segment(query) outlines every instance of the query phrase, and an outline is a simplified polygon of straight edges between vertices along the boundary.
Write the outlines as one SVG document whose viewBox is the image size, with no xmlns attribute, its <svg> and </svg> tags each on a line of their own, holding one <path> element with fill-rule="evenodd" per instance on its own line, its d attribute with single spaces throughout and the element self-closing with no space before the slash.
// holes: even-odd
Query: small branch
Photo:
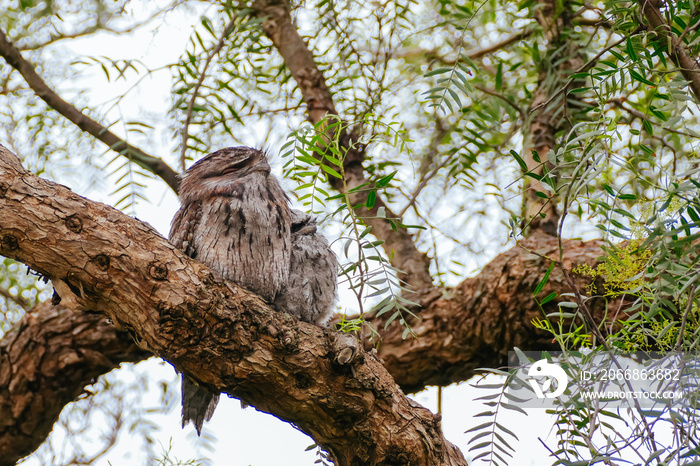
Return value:
<svg viewBox="0 0 700 466">
<path fill-rule="evenodd" d="M 647 115 L 637 110 L 632 108 L 625 105 L 623 100 L 619 98 L 607 100 L 607 104 L 608 103 L 612 104 L 621 109 L 627 112 L 631 115 L 642 120 L 650 121 Z M 696 138 L 697 136 L 681 131 L 668 127 L 664 127 L 664 130 L 668 131 L 672 133 L 692 138 Z"/>
<path fill-rule="evenodd" d="M 687 324 L 688 317 L 691 312 L 693 308 L 695 296 L 696 289 L 694 286 L 690 291 L 687 304 L 681 320 L 681 325 L 675 347 L 675 350 L 680 353 L 682 350 L 682 345 Z"/>
<path fill-rule="evenodd" d="M 489 95 L 496 97 L 505 102 L 514 109 L 518 112 L 523 122 L 526 121 L 527 116 L 526 112 L 517 105 L 501 94 L 489 89 L 479 86 L 474 86 L 474 88 Z"/>
<path fill-rule="evenodd" d="M 128 158 L 138 165 L 164 180 L 176 193 L 179 185 L 179 180 L 176 172 L 161 159 L 150 155 L 123 140 L 99 123 L 89 117 L 55 93 L 36 72 L 32 64 L 22 57 L 19 49 L 9 42 L 4 32 L 0 29 L 0 54 L 6 61 L 11 66 L 21 74 L 31 89 L 49 106 L 68 119 L 81 129 L 107 145 L 110 149 Z"/>
<path fill-rule="evenodd" d="M 524 30 L 513 34 L 497 42 L 484 47 L 461 53 L 461 55 L 473 60 L 482 58 L 518 41 L 526 38 L 533 34 L 535 28 L 528 28 Z M 436 50 L 427 50 L 420 48 L 414 49 L 406 49 L 394 55 L 395 58 L 399 58 L 410 59 L 414 57 L 427 58 L 430 60 L 436 60 L 447 66 L 454 66 L 459 58 L 449 59 L 438 54 Z"/>
<path fill-rule="evenodd" d="M 573 20 L 573 23 L 580 26 L 595 27 L 601 27 L 608 30 L 612 29 L 612 24 L 608 21 L 604 19 L 589 19 L 580 17 Z"/>
<path fill-rule="evenodd" d="M 528 28 L 524 30 L 507 37 L 495 43 L 488 46 L 470 51 L 465 52 L 462 54 L 470 59 L 478 59 L 486 55 L 497 51 L 515 42 L 529 37 L 535 30 L 534 28 Z"/>
<path fill-rule="evenodd" d="M 182 131 L 182 146 L 179 161 L 182 172 L 186 169 L 185 158 L 187 147 L 187 142 L 189 137 L 188 130 L 190 123 L 195 102 L 200 88 L 206 76 L 207 71 L 213 57 L 217 55 L 224 45 L 224 41 L 231 32 L 237 17 L 235 13 L 225 28 L 216 45 L 206 59 L 203 69 L 197 82 L 193 90 L 192 96 L 189 102 L 184 125 Z"/>
<path fill-rule="evenodd" d="M 19 295 L 14 295 L 5 288 L 0 286 L 0 296 L 1 296 L 14 302 L 20 307 L 24 309 L 28 308 L 30 304 L 28 300 Z"/>
<path fill-rule="evenodd" d="M 411 195 L 409 201 L 398 215 L 401 219 L 407 211 L 414 205 L 420 193 L 434 176 L 452 160 L 452 155 L 448 156 L 439 164 L 426 176 L 423 177 L 416 188 Z M 431 159 L 437 155 L 438 151 L 437 147 L 448 132 L 446 128 L 442 125 L 440 119 L 436 122 L 438 127 L 433 136 L 430 146 L 430 150 L 426 157 Z"/>
<path fill-rule="evenodd" d="M 586 71 L 596 64 L 601 57 L 610 50 L 627 40 L 628 36 L 623 36 L 622 38 L 605 48 L 582 66 L 573 72 L 572 74 L 580 73 Z M 546 106 L 554 100 L 560 93 L 565 91 L 574 80 L 573 79 L 569 79 L 566 84 L 561 87 L 556 91 L 552 95 L 548 100 L 530 109 L 529 113 L 531 114 L 541 108 Z M 643 29 L 640 25 L 629 35 L 631 36 L 637 33 Z"/>
<path fill-rule="evenodd" d="M 154 19 L 163 14 L 170 11 L 182 2 L 182 0 L 178 0 L 165 7 L 158 10 L 147 18 L 139 21 L 123 29 L 115 29 L 108 26 L 98 17 L 95 23 L 78 32 L 71 34 L 66 34 L 52 35 L 49 39 L 44 42 L 39 42 L 31 44 L 19 44 L 18 47 L 21 51 L 30 51 L 37 50 L 51 44 L 67 39 L 74 39 L 86 36 L 94 33 L 100 31 L 112 33 L 116 35 L 130 33 L 148 24 Z"/>
<path fill-rule="evenodd" d="M 681 74 L 689 82 L 696 99 L 700 101 L 700 67 L 695 59 L 691 58 L 688 54 L 681 40 L 674 34 L 656 3 L 649 0 L 639 0 L 644 16 L 649 24 L 650 30 L 658 34 L 660 43 L 670 45 L 666 51 L 670 58 L 680 69 Z"/>
</svg>

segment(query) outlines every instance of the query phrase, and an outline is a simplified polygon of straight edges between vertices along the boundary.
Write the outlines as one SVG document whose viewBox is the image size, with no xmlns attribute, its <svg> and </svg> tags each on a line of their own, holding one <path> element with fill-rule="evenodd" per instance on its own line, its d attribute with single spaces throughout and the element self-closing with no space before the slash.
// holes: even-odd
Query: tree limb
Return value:
<svg viewBox="0 0 700 466">
<path fill-rule="evenodd" d="M 4 32 L 0 29 L 0 54 L 8 64 L 20 73 L 34 93 L 49 106 L 80 128 L 105 144 L 112 150 L 119 153 L 150 172 L 161 178 L 176 192 L 179 185 L 179 179 L 176 172 L 161 159 L 150 155 L 123 140 L 99 123 L 89 117 L 55 93 L 37 73 L 32 64 L 23 57 L 19 49 L 9 42 Z"/>
<path fill-rule="evenodd" d="M 486 367 L 504 367 L 507 363 L 507 353 L 514 347 L 530 350 L 560 349 L 553 344 L 551 335 L 539 330 L 532 325 L 533 319 L 543 319 L 546 313 L 557 313 L 557 299 L 547 304 L 542 312 L 531 294 L 551 263 L 542 257 L 558 257 L 558 239 L 541 231 L 536 231 L 521 243 L 525 248 L 517 246 L 501 254 L 483 268 L 479 275 L 467 279 L 421 310 L 421 320 L 411 325 L 418 338 L 405 340 L 401 336 L 403 328 L 397 325 L 390 326 L 384 331 L 378 352 L 386 368 L 406 393 L 417 392 L 430 385 L 446 386 L 452 383 L 467 380 L 476 374 L 475 369 Z M 564 244 L 563 266 L 568 270 L 582 263 L 595 267 L 602 253 L 600 241 L 562 240 Z M 559 295 L 572 291 L 558 266 L 552 272 L 539 298 L 556 291 Z M 600 323 L 605 319 L 605 302 L 601 299 L 590 301 L 590 310 Z M 578 277 L 576 284 L 581 289 L 585 289 L 591 281 L 586 277 Z M 370 320 L 375 327 L 383 328 L 387 316 Z"/>
<path fill-rule="evenodd" d="M 665 48 L 667 53 L 676 66 L 678 66 L 683 77 L 688 81 L 693 92 L 700 102 L 700 67 L 695 59 L 691 58 L 688 54 L 681 40 L 675 35 L 666 21 L 658 6 L 660 0 L 639 0 L 644 16 L 649 24 L 651 30 L 658 34 L 659 38 L 659 43 Z"/>
<path fill-rule="evenodd" d="M 262 27 L 267 36 L 271 39 L 297 83 L 307 107 L 309 120 L 315 124 L 321 122 L 328 115 L 338 115 L 331 93 L 321 72 L 315 62 L 313 55 L 293 24 L 290 14 L 289 3 L 284 0 L 255 0 L 253 7 L 259 17 L 264 18 Z M 359 192 L 350 196 L 353 205 L 358 206 L 357 212 L 364 222 L 372 227 L 372 234 L 384 241 L 383 247 L 389 256 L 394 251 L 392 265 L 405 273 L 401 277 L 412 289 L 421 295 L 426 295 L 435 290 L 429 270 L 430 261 L 426 254 L 418 251 L 411 235 L 404 229 L 395 230 L 390 222 L 377 216 L 379 208 L 385 209 L 386 218 L 399 218 L 379 195 L 372 209 L 365 208 L 366 193 Z M 341 140 L 344 150 L 348 151 L 344 161 L 344 169 L 349 190 L 368 182 L 362 166 L 364 159 L 364 148 L 353 141 L 354 135 L 345 133 Z M 341 180 L 330 179 L 331 186 L 339 192 L 345 191 Z"/>
<path fill-rule="evenodd" d="M 467 465 L 461 453 L 442 436 L 439 417 L 405 397 L 374 353 L 361 350 L 352 336 L 301 322 L 284 313 L 275 312 L 257 296 L 233 284 L 216 282 L 208 268 L 186 257 L 148 225 L 107 206 L 84 199 L 66 188 L 26 172 L 13 154 L 0 146 L 0 208 L 4 215 L 0 227 L 0 253 L 24 263 L 51 280 L 66 306 L 103 312 L 120 328 L 130 332 L 145 347 L 206 387 L 227 393 L 299 427 L 331 454 L 338 465 L 365 464 Z"/>
<path fill-rule="evenodd" d="M 53 306 L 49 303 L 42 303 L 26 313 L 17 325 L 0 342 L 0 466 L 13 465 L 20 459 L 34 451 L 47 437 L 64 406 L 82 394 L 85 385 L 92 383 L 97 377 L 110 371 L 123 362 L 135 362 L 151 357 L 150 353 L 137 347 L 126 332 L 117 332 L 104 316 L 72 311 L 63 306 Z"/>
</svg>

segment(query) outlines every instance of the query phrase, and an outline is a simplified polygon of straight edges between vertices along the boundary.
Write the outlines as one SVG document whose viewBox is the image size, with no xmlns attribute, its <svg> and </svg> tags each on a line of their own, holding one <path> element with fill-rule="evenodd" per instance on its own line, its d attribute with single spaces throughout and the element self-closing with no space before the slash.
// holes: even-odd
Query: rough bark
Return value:
<svg viewBox="0 0 700 466">
<path fill-rule="evenodd" d="M 63 306 L 53 306 L 49 303 L 42 303 L 26 314 L 10 333 L 0 341 L 0 465 L 11 465 L 34 450 L 45 440 L 65 405 L 74 400 L 82 393 L 85 386 L 93 382 L 99 376 L 113 369 L 123 362 L 137 362 L 152 355 L 137 347 L 130 336 L 124 332 L 118 332 L 103 315 L 75 312 Z"/>
<path fill-rule="evenodd" d="M 395 325 L 386 330 L 378 350 L 384 365 L 405 392 L 416 392 L 428 385 L 445 385 L 470 378 L 477 367 L 498 367 L 505 364 L 507 351 L 514 346 L 526 349 L 550 347 L 551 342 L 547 336 L 533 329 L 531 319 L 543 316 L 531 296 L 532 290 L 549 265 L 549 261 L 530 253 L 528 249 L 541 255 L 554 256 L 557 248 L 556 239 L 547 235 L 536 233 L 523 244 L 527 248 L 515 247 L 497 257 L 476 277 L 468 279 L 445 295 L 426 304 L 420 320 L 412 324 L 419 338 L 406 340 L 401 338 L 402 327 Z M 601 253 L 600 242 L 565 241 L 563 262 L 567 268 L 578 263 L 594 264 Z M 98 375 L 87 360 L 85 364 L 75 363 L 74 370 L 80 375 L 52 383 L 71 393 L 79 393 L 86 381 Z M 86 341 L 108 341 L 114 338 L 115 330 L 110 326 L 88 327 L 84 328 Z M 552 291 L 560 293 L 571 291 L 556 268 L 541 295 L 545 296 Z M 36 435 L 32 434 L 33 445 L 17 445 L 15 455 L 22 456 L 37 448 L 47 431 L 37 429 Z M 37 339 L 33 348 L 39 353 L 58 358 L 66 348 L 40 344 Z M 133 344 L 124 348 L 121 361 L 129 361 L 141 357 L 144 352 Z M 74 312 L 75 328 L 82 328 L 83 314 Z M 71 400 L 66 398 L 56 401 L 55 409 L 59 412 L 61 406 Z M 14 241 L 2 233 L 3 244 L 12 246 Z M 108 255 L 92 261 L 103 266 Z M 383 320 L 376 319 L 371 323 L 383 329 Z M 73 327 L 66 327 L 66 340 L 67 345 Z M 0 197 L 6 196 L 6 185 L 0 185 Z M 553 301 L 545 308 L 548 312 L 556 309 Z M 69 218 L 69 225 L 79 225 L 77 221 Z M 37 378 L 41 376 L 41 371 L 30 377 Z M 112 363 L 117 364 L 120 360 L 115 358 Z M 105 365 L 104 372 L 112 369 Z M 603 310 L 593 307 L 597 313 Z"/>
<path fill-rule="evenodd" d="M 337 465 L 384 464 L 439 465 L 467 464 L 459 451 L 443 438 L 439 417 L 406 398 L 373 352 L 365 352 L 343 334 L 298 321 L 288 315 L 272 311 L 259 297 L 234 285 L 216 282 L 207 268 L 183 255 L 148 225 L 104 205 L 79 197 L 66 188 L 39 178 L 24 171 L 14 155 L 0 147 L 0 253 L 24 263 L 51 280 L 64 304 L 73 309 L 88 309 L 106 314 L 120 328 L 128 330 L 141 346 L 162 357 L 206 387 L 225 392 L 297 426 L 332 454 Z"/>
<path fill-rule="evenodd" d="M 443 386 L 466 380 L 475 375 L 475 369 L 486 367 L 504 367 L 507 363 L 507 354 L 514 346 L 524 350 L 559 349 L 552 341 L 552 336 L 532 326 L 533 319 L 544 319 L 544 313 L 555 313 L 558 299 L 545 305 L 543 314 L 531 294 L 552 263 L 542 256 L 558 257 L 558 239 L 540 231 L 535 231 L 526 241 L 498 256 L 485 267 L 478 276 L 467 279 L 424 308 L 418 321 L 412 323 L 412 328 L 417 335 L 416 339 L 401 340 L 402 327 L 396 325 L 390 326 L 382 335 L 383 339 L 377 350 L 385 366 L 405 392 L 411 393 L 419 391 L 429 385 Z M 569 270 L 575 265 L 585 263 L 594 267 L 602 253 L 600 241 L 564 241 L 563 267 Z M 553 269 L 545 287 L 538 296 L 540 300 L 551 292 L 564 293 L 571 292 L 558 265 Z M 600 300 L 588 303 L 599 323 L 604 319 L 604 302 Z M 577 285 L 583 290 L 591 281 L 585 277 L 577 277 Z M 383 322 L 375 319 L 373 324 L 383 328 Z"/>
<path fill-rule="evenodd" d="M 56 94 L 37 73 L 32 64 L 22 56 L 20 50 L 9 41 L 4 32 L 0 29 L 0 54 L 8 64 L 20 73 L 34 93 L 51 107 L 81 129 L 107 145 L 110 149 L 127 157 L 135 163 L 161 178 L 176 192 L 179 185 L 179 179 L 176 172 L 161 159 L 147 154 L 142 150 L 126 142 L 113 133 L 107 128 L 86 115 Z"/>
<path fill-rule="evenodd" d="M 309 120 L 316 125 L 329 115 L 338 115 L 331 93 L 320 70 L 316 64 L 312 52 L 299 34 L 291 19 L 289 2 L 285 0 L 257 0 L 252 4 L 258 16 L 264 18 L 262 27 L 282 57 L 298 86 L 306 103 Z M 366 224 L 371 226 L 373 236 L 385 241 L 382 246 L 389 256 L 393 252 L 392 265 L 405 273 L 400 276 L 418 295 L 426 295 L 435 290 L 429 270 L 430 261 L 426 254 L 418 250 L 412 237 L 405 229 L 395 229 L 390 222 L 377 216 L 378 210 L 383 207 L 386 213 L 385 217 L 395 219 L 399 218 L 386 203 L 381 196 L 377 196 L 374 206 L 370 209 L 365 208 L 367 192 L 357 192 L 350 196 L 352 204 L 359 207 L 355 210 Z M 332 178 L 329 180 L 333 188 L 341 192 L 369 183 L 362 165 L 365 157 L 364 148 L 353 141 L 354 135 L 346 131 L 341 138 L 342 149 L 346 150 L 347 154 L 344 160 L 345 186 L 341 180 Z"/>
<path fill-rule="evenodd" d="M 678 66 L 683 77 L 688 81 L 690 86 L 698 101 L 700 101 L 700 65 L 697 61 L 689 55 L 682 41 L 673 32 L 671 28 L 666 21 L 660 9 L 663 5 L 663 1 L 659 0 L 639 0 L 644 16 L 648 23 L 649 29 L 658 35 L 658 42 L 665 48 L 668 55 L 676 66 Z"/>
<path fill-rule="evenodd" d="M 553 168 L 547 157 L 550 150 L 556 150 L 555 141 L 556 134 L 573 126 L 572 116 L 568 106 L 568 94 L 570 90 L 581 86 L 582 82 L 570 82 L 569 76 L 582 67 L 585 61 L 580 47 L 572 36 L 575 36 L 573 18 L 569 3 L 560 4 L 552 0 L 541 0 L 534 16 L 543 30 L 547 43 L 547 54 L 540 64 L 539 82 L 530 107 L 531 116 L 526 137 L 529 148 L 525 153 L 525 159 L 529 172 L 542 176 L 545 166 L 549 169 Z M 557 197 L 539 180 L 527 178 L 526 215 L 528 219 L 532 219 L 531 226 L 533 230 L 540 229 L 552 235 L 556 234 L 560 217 L 556 207 Z M 551 195 L 549 199 L 538 197 L 537 192 Z M 535 159 L 534 152 L 538 154 L 539 161 Z"/>
</svg>

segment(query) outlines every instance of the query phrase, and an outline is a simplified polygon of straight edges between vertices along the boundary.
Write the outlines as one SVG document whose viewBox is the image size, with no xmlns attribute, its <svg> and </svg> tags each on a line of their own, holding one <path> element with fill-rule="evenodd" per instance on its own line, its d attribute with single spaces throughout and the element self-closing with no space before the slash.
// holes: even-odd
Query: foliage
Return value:
<svg viewBox="0 0 700 466">
<path fill-rule="evenodd" d="M 369 218 L 358 215 L 358 206 L 373 210 L 378 195 L 383 194 L 396 175 L 396 171 L 387 174 L 384 170 L 372 173 L 373 178 L 361 185 L 351 188 L 347 185 L 344 160 L 350 151 L 359 149 L 359 141 L 350 147 L 341 147 L 340 138 L 348 129 L 336 116 L 330 116 L 313 127 L 292 133 L 289 141 L 283 148 L 283 158 L 291 159 L 285 165 L 287 177 L 300 183 L 296 189 L 301 194 L 297 199 L 312 212 L 330 202 L 336 203 L 337 207 L 330 215 L 342 215 L 342 223 L 347 228 L 337 241 L 343 242 L 343 253 L 347 263 L 342 264 L 339 276 L 341 284 L 345 283 L 355 296 L 359 310 L 359 316 L 347 322 L 344 318 L 340 325 L 341 330 L 360 333 L 359 325 L 369 325 L 365 319 L 365 305 L 373 300 L 378 302 L 368 311 L 377 316 L 392 313 L 385 323 L 385 328 L 397 319 L 405 327 L 404 338 L 413 334 L 407 316 L 418 317 L 407 307 L 418 305 L 407 298 L 411 292 L 397 276 L 401 271 L 392 266 L 379 247 L 384 241 L 368 238 L 372 227 L 364 222 Z M 363 142 L 364 147 L 372 147 L 387 142 L 405 147 L 404 132 L 389 123 L 384 133 L 375 133 L 374 138 Z M 396 219 L 387 217 L 384 206 L 377 208 L 376 218 L 386 219 L 394 229 L 408 227 Z M 321 184 L 329 182 L 330 177 L 342 183 L 341 194 L 331 195 Z M 382 121 L 365 121 L 376 128 L 381 127 Z M 372 338 L 379 335 L 370 325 Z M 361 205 L 352 200 L 362 198 Z M 328 134 L 334 135 L 333 140 L 328 140 Z"/>
<path fill-rule="evenodd" d="M 674 67 L 660 38 L 640 27 L 641 10 L 638 3 L 610 2 L 596 6 L 601 24 L 610 25 L 607 31 L 597 29 L 587 42 L 588 62 L 550 90 L 550 101 L 569 86 L 569 106 L 574 98 L 585 111 L 564 113 L 570 124 L 555 135 L 555 147 L 547 154 L 535 154 L 536 168 L 529 167 L 518 149 L 510 153 L 523 170 L 523 176 L 541 181 L 544 190 L 536 195 L 557 204 L 562 212 L 559 235 L 568 235 L 576 222 L 593 222 L 608 241 L 603 259 L 597 266 L 579 265 L 577 271 L 604 282 L 602 294 L 593 286 L 587 290 L 573 289 L 569 296 L 558 296 L 554 293 L 538 299 L 544 314 L 534 325 L 549 332 L 565 353 L 590 345 L 595 352 L 613 348 L 658 350 L 695 351 L 698 347 L 697 289 L 698 229 L 697 135 L 697 102 L 679 73 L 668 72 Z M 637 437 L 635 442 L 624 443 L 624 438 L 613 435 L 619 427 L 610 419 L 622 420 L 617 414 L 602 411 L 600 406 L 571 401 L 556 412 L 560 438 L 559 449 L 553 452 L 560 465 L 623 459 L 633 451 L 644 463 L 663 458 L 663 464 L 679 464 L 697 457 L 697 452 L 682 444 L 660 446 L 653 438 L 662 431 L 660 420 L 675 418 L 674 409 L 683 412 L 668 434 L 689 443 L 697 442 L 694 409 L 668 404 L 651 413 L 634 406 L 623 423 Z M 663 11 L 671 27 L 693 56 L 697 50 L 697 34 L 693 26 L 700 20 L 693 4 L 680 2 Z M 607 321 L 591 323 L 590 308 L 597 298 L 606 300 Z M 439 84 L 449 87 L 452 107 L 460 102 L 459 90 L 470 96 L 477 93 L 447 80 Z M 525 47 L 541 62 L 536 42 L 546 31 L 536 30 Z M 426 78 L 451 72 L 468 79 L 458 64 L 426 74 Z M 515 235 L 528 221 L 515 214 L 511 226 Z M 477 439 L 494 426 L 495 420 L 474 431 Z M 533 292 L 538 296 L 548 279 L 551 267 Z M 599 434 L 608 438 L 608 447 L 596 447 Z M 561 267 L 561 249 L 551 266 Z M 544 311 L 546 304 L 557 304 L 557 311 Z M 495 443 L 489 447 L 491 456 L 499 451 Z M 525 8 L 535 8 L 533 2 L 520 4 Z M 562 53 L 563 48 L 556 51 L 544 48 L 549 53 Z M 476 66 L 475 77 L 484 75 Z M 569 230 L 561 228 L 568 220 Z M 496 462 L 507 463 L 501 456 Z M 537 17 L 531 10 L 527 17 Z"/>
<path fill-rule="evenodd" d="M 176 2 L 147 8 L 138 1 L 60 0 L 41 2 L 14 1 L 0 17 L 0 25 L 33 62 L 51 86 L 72 93 L 70 100 L 131 142 L 139 142 L 179 169 L 220 145 L 267 145 L 272 153 L 281 152 L 285 175 L 302 207 L 322 217 L 328 229 L 339 229 L 333 247 L 343 255 L 342 278 L 357 302 L 345 307 L 359 312 L 359 317 L 344 317 L 340 325 L 345 331 L 361 333 L 367 312 L 390 315 L 387 322 L 405 325 L 404 337 L 410 336 L 414 305 L 399 276 L 359 208 L 372 210 L 381 196 L 398 218 L 386 218 L 386 208 L 378 208 L 375 215 L 412 232 L 418 248 L 432 257 L 431 272 L 441 287 L 453 286 L 501 250 L 509 229 L 515 239 L 533 222 L 520 208 L 525 179 L 537 186 L 535 196 L 559 208 L 559 236 L 601 237 L 607 244 L 599 266 L 580 265 L 577 271 L 603 282 L 603 288 L 572 289 L 570 294 L 540 296 L 552 273 L 562 268 L 560 251 L 546 275 L 538 278 L 533 294 L 543 311 L 535 326 L 548 332 L 564 352 L 592 348 L 697 350 L 699 321 L 697 292 L 700 213 L 697 144 L 699 132 L 697 102 L 668 53 L 669 43 L 643 26 L 641 3 L 616 0 L 554 2 L 549 23 L 541 19 L 547 3 L 528 0 L 516 2 L 455 0 L 374 2 L 291 1 L 291 14 L 322 71 L 342 120 L 331 117 L 314 126 L 306 124 L 301 92 L 246 2 Z M 132 160 L 118 155 L 106 155 L 27 89 L 18 74 L 1 69 L 0 135 L 33 171 L 73 185 L 80 180 L 86 189 L 107 187 L 113 204 L 131 213 L 151 196 L 154 177 Z M 74 56 L 62 39 L 148 26 L 154 35 L 167 24 L 166 13 L 193 17 L 191 33 L 180 57 L 165 65 L 153 65 L 136 57 Z M 557 411 L 558 464 L 586 464 L 624 450 L 612 441 L 604 448 L 595 447 L 596 432 L 609 436 L 613 414 L 574 401 Z M 511 432 L 497 419 L 508 395 L 484 396 L 486 422 L 470 430 L 476 462 L 512 463 Z M 13 263 L 4 260 L 0 273 L 0 289 L 6 291 L 0 330 L 5 332 L 46 290 Z M 692 58 L 700 52 L 700 16 L 693 1 L 665 2 L 664 19 Z M 168 118 L 128 109 L 128 103 L 142 83 L 164 71 L 171 74 Z M 646 444 L 663 420 L 677 433 L 695 417 L 676 418 L 638 411 L 625 424 Z M 67 84 L 97 69 L 111 85 L 130 83 L 121 95 L 94 103 L 94 97 Z M 365 185 L 348 188 L 343 165 L 348 150 L 339 143 L 343 134 L 355 136 L 352 148 L 364 147 Z M 546 153 L 533 153 L 532 120 L 550 110 L 553 147 Z M 662 452 L 635 447 L 646 464 L 663 457 L 665 464 L 689 460 L 698 454 L 677 445 Z M 608 321 L 591 323 L 588 307 L 603 299 Z M 559 20 L 563 25 L 557 37 L 550 28 Z M 330 192 L 332 183 L 342 186 L 341 195 Z M 178 464 L 165 453 L 161 464 Z M 489 44 L 504 44 L 484 52 Z"/>
<path fill-rule="evenodd" d="M 610 255 L 606 255 L 603 261 L 593 268 L 587 264 L 580 264 L 574 268 L 573 272 L 588 276 L 592 279 L 588 290 L 590 294 L 595 294 L 597 290 L 594 281 L 599 278 L 604 281 L 605 296 L 616 297 L 624 291 L 641 287 L 646 283 L 644 273 L 647 268 L 650 257 L 652 253 L 650 249 L 639 250 L 640 241 L 633 240 L 623 246 L 612 250 Z"/>
</svg>

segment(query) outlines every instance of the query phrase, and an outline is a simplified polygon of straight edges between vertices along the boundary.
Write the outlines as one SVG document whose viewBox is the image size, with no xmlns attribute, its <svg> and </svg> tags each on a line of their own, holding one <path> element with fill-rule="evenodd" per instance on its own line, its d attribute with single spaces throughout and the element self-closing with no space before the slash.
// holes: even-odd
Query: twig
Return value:
<svg viewBox="0 0 700 466">
<path fill-rule="evenodd" d="M 507 37 L 500 41 L 485 47 L 463 53 L 463 55 L 471 59 L 477 59 L 482 57 L 485 55 L 490 54 L 519 40 L 529 37 L 535 30 L 535 28 L 529 28 Z"/>
<path fill-rule="evenodd" d="M 181 0 L 173 2 L 168 6 L 158 10 L 145 19 L 137 22 L 123 29 L 114 29 L 104 24 L 98 16 L 96 23 L 78 32 L 70 34 L 65 34 L 53 35 L 46 41 L 27 45 L 19 44 L 18 48 L 23 51 L 31 51 L 36 50 L 65 39 L 73 39 L 82 37 L 99 31 L 103 32 L 107 32 L 115 34 L 123 34 L 132 32 L 145 25 L 146 25 L 159 16 L 171 10 L 181 3 L 185 3 Z"/>
<path fill-rule="evenodd" d="M 622 99 L 617 98 L 615 99 L 610 99 L 605 103 L 610 103 L 628 112 L 633 116 L 642 120 L 646 120 L 651 122 L 647 115 L 635 109 L 625 106 Z M 664 129 L 670 132 L 692 138 L 696 138 L 698 136 L 681 131 L 673 129 L 668 127 L 664 127 Z"/>
<path fill-rule="evenodd" d="M 19 306 L 25 309 L 27 309 L 30 305 L 29 301 L 19 295 L 14 295 L 4 288 L 0 286 L 0 296 L 1 296 L 14 302 Z"/>
<path fill-rule="evenodd" d="M 86 115 L 56 94 L 37 73 L 32 64 L 22 57 L 20 50 L 9 41 L 4 31 L 0 30 L 0 55 L 16 70 L 20 73 L 34 93 L 43 100 L 49 106 L 72 122 L 82 130 L 90 134 L 105 144 L 112 150 L 128 158 L 138 165 L 162 179 L 176 192 L 179 185 L 179 180 L 176 172 L 161 159 L 150 155 L 138 148 L 128 143 L 113 133 L 106 127 Z"/>
<path fill-rule="evenodd" d="M 182 171 L 186 169 L 185 162 L 185 156 L 187 148 L 187 142 L 189 137 L 188 128 L 190 124 L 195 101 L 198 96 L 199 90 L 206 76 L 207 70 L 214 56 L 220 52 L 224 44 L 224 41 L 230 33 L 237 18 L 237 14 L 234 14 L 229 22 L 226 26 L 218 42 L 206 59 L 203 69 L 197 82 L 193 90 L 192 96 L 189 102 L 185 122 L 182 131 L 182 145 L 179 162 Z"/>
<path fill-rule="evenodd" d="M 690 291 L 687 304 L 681 320 L 681 326 L 677 340 L 676 345 L 676 351 L 679 352 L 682 350 L 682 343 L 685 330 L 687 322 L 687 318 L 691 311 L 694 303 L 696 289 L 693 287 Z"/>
<path fill-rule="evenodd" d="M 420 192 L 424 189 L 428 182 L 443 168 L 451 161 L 452 155 L 448 156 L 426 176 L 422 178 L 419 184 L 413 192 L 409 201 L 406 205 L 397 216 L 401 219 L 410 207 L 414 205 Z M 448 130 L 441 124 L 441 120 L 438 118 L 437 123 L 438 128 L 433 136 L 430 147 L 430 150 L 426 157 L 433 158 L 438 152 L 437 148 L 441 141 L 448 132 Z"/>
<path fill-rule="evenodd" d="M 502 100 L 517 111 L 521 117 L 522 121 L 526 121 L 527 113 L 514 103 L 501 94 L 500 94 L 495 91 L 479 86 L 474 86 L 474 88 L 489 95 L 496 97 Z"/>
<path fill-rule="evenodd" d="M 605 53 L 627 40 L 628 36 L 623 36 L 621 39 L 606 47 L 590 60 L 572 73 L 573 74 L 584 72 L 596 63 Z M 566 90 L 567 88 L 574 80 L 570 78 L 567 83 L 555 92 L 553 94 L 548 100 L 538 105 L 530 110 L 529 114 L 533 113 L 539 109 L 548 105 L 562 92 Z M 643 26 L 639 26 L 629 35 L 631 36 L 642 30 Z"/>
</svg>

